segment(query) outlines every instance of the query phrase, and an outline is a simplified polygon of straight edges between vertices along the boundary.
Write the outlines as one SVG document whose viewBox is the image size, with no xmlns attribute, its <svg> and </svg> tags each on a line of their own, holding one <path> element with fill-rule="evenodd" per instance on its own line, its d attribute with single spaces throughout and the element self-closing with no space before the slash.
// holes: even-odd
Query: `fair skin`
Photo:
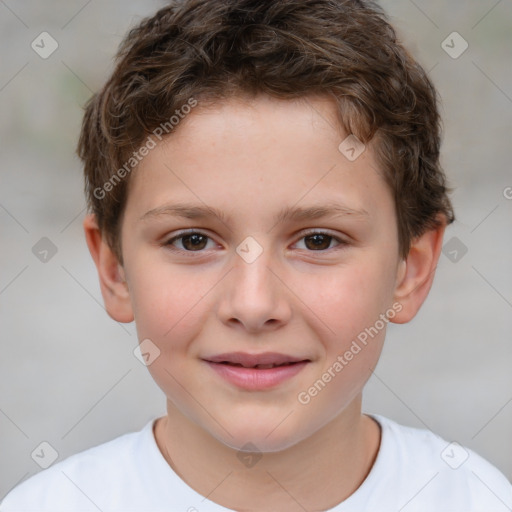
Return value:
<svg viewBox="0 0 512 512">
<path fill-rule="evenodd" d="M 366 328 L 373 326 L 382 314 L 398 303 L 401 308 L 390 321 L 402 324 L 412 319 L 429 293 L 441 248 L 444 225 L 415 239 L 406 260 L 399 257 L 396 213 L 391 193 L 379 173 L 371 145 L 352 163 L 337 148 L 346 135 L 337 126 L 333 102 L 322 98 L 288 101 L 260 97 L 250 100 L 232 99 L 202 109 L 201 104 L 181 122 L 177 130 L 147 155 L 132 176 L 121 228 L 123 265 L 105 243 L 91 214 L 84 222 L 87 241 L 99 273 L 101 287 L 108 315 L 120 322 L 136 321 L 139 340 L 149 339 L 160 349 L 160 356 L 147 368 L 167 397 L 167 415 L 157 421 L 154 434 L 161 453 L 176 473 L 196 491 L 229 509 L 254 511 L 328 510 L 354 493 L 369 473 L 379 448 L 381 430 L 375 421 L 361 412 L 362 389 L 378 361 L 385 335 L 385 327 L 305 405 L 298 400 L 299 393 L 308 390 Z M 236 352 L 255 355 L 267 352 L 286 354 L 304 362 L 297 374 L 267 389 L 246 389 L 222 378 L 208 362 L 214 355 Z M 274 219 L 285 208 L 304 208 L 331 204 L 346 208 L 339 214 L 318 218 Z M 192 219 L 174 216 L 162 207 L 185 203 L 216 208 L 225 215 L 223 221 L 212 216 Z M 250 264 L 235 250 L 248 237 L 252 237 L 264 251 Z M 242 464 L 238 451 L 249 442 L 263 456 L 253 467 Z M 190 238 L 170 239 L 191 228 L 197 231 L 194 245 Z M 324 234 L 314 241 L 311 230 Z"/>
</svg>

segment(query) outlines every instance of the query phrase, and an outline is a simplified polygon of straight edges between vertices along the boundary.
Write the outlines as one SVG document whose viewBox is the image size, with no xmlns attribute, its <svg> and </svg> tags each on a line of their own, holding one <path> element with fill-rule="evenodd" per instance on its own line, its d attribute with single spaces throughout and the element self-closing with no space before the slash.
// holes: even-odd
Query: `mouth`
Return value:
<svg viewBox="0 0 512 512">
<path fill-rule="evenodd" d="M 211 363 L 228 365 L 237 367 L 263 369 L 267 369 L 296 364 L 304 362 L 309 362 L 310 360 L 306 358 L 300 358 L 278 353 L 272 353 L 252 354 L 240 352 L 235 352 L 216 355 L 205 359 L 206 361 Z"/>
<path fill-rule="evenodd" d="M 276 353 L 251 354 L 238 352 L 221 354 L 203 359 L 216 373 L 233 385 L 246 390 L 262 390 L 275 387 L 299 373 L 311 360 L 307 358 L 302 358 Z"/>
<path fill-rule="evenodd" d="M 261 369 L 266 370 L 264 369 L 269 369 L 279 367 L 292 365 L 297 363 L 294 362 L 278 364 L 260 364 L 252 365 L 248 366 L 243 364 L 238 363 L 234 363 L 227 361 L 223 361 L 215 364 L 221 364 L 238 367 L 246 368 Z"/>
</svg>

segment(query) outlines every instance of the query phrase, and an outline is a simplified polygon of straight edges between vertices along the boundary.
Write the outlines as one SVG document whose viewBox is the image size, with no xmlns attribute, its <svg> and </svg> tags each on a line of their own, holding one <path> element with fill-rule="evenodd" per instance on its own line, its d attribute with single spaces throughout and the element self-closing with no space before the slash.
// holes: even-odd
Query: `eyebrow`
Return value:
<svg viewBox="0 0 512 512">
<path fill-rule="evenodd" d="M 338 203 L 329 202 L 321 205 L 305 207 L 285 207 L 275 216 L 274 220 L 276 224 L 282 222 L 289 221 L 296 222 L 308 220 L 312 220 L 329 217 L 349 216 L 362 219 L 369 217 L 369 213 L 364 209 L 353 209 Z M 229 220 L 225 213 L 213 207 L 205 205 L 199 205 L 188 203 L 168 203 L 150 210 L 141 216 L 139 220 L 147 220 L 162 216 L 172 216 L 190 219 L 204 219 L 212 217 L 217 219 L 226 224 Z"/>
</svg>

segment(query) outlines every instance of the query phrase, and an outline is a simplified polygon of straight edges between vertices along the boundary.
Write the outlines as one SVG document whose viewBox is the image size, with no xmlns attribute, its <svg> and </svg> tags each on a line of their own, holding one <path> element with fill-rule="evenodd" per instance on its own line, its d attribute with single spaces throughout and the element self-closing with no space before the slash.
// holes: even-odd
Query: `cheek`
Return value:
<svg viewBox="0 0 512 512">
<path fill-rule="evenodd" d="M 301 296 L 306 297 L 309 288 L 309 302 L 305 301 L 315 315 L 310 317 L 315 325 L 313 328 L 317 334 L 324 333 L 318 337 L 323 346 L 323 354 L 321 363 L 315 377 L 306 382 L 296 400 L 303 406 L 307 407 L 310 415 L 317 418 L 320 423 L 331 419 L 351 403 L 360 392 L 378 362 L 383 346 L 387 324 L 382 318 L 390 309 L 390 278 L 384 275 L 379 265 L 362 265 L 361 269 L 351 268 L 344 268 L 321 279 L 317 277 L 308 279 L 310 287 L 305 286 L 301 291 Z M 317 287 L 318 293 L 311 293 L 313 283 Z"/>
<path fill-rule="evenodd" d="M 180 340 L 184 340 L 193 335 L 193 331 L 199 324 L 199 316 L 203 306 L 203 298 L 214 283 L 209 286 L 209 280 L 205 276 L 190 275 L 182 269 L 178 269 L 169 265 L 139 265 L 132 270 L 132 274 L 141 277 L 131 284 L 131 297 L 139 339 L 150 338 L 157 344 L 162 351 L 178 348 Z"/>
<path fill-rule="evenodd" d="M 377 259 L 369 257 L 358 265 L 340 267 L 322 275 L 302 276 L 298 286 L 300 290 L 300 296 L 305 298 L 304 302 L 324 324 L 324 329 L 331 344 L 336 349 L 341 350 L 367 328 L 371 327 L 389 307 L 393 292 L 392 283 L 392 276 L 385 262 L 380 264 Z"/>
<path fill-rule="evenodd" d="M 131 293 L 137 333 L 139 341 L 149 339 L 158 349 L 158 356 L 147 368 L 156 383 L 168 398 L 181 405 L 180 409 L 187 410 L 189 395 L 183 390 L 183 363 L 186 357 L 194 356 L 192 343 L 199 335 L 204 319 L 208 291 L 214 284 L 208 285 L 208 278 L 201 279 L 190 275 L 182 269 L 160 266 L 151 266 L 134 268 L 135 275 L 143 276 L 138 282 L 132 283 Z"/>
<path fill-rule="evenodd" d="M 309 298 L 304 301 L 315 314 L 309 316 L 314 324 L 313 329 L 318 333 L 324 333 L 318 337 L 323 346 L 323 361 L 315 380 L 307 384 L 309 388 L 302 389 L 306 394 L 305 400 L 311 399 L 312 410 L 317 408 L 320 416 L 324 407 L 333 413 L 343 408 L 358 394 L 378 362 L 384 341 L 387 324 L 381 317 L 389 311 L 392 294 L 392 277 L 389 271 L 389 261 L 369 255 L 360 259 L 360 264 L 341 267 L 325 276 L 310 276 L 302 282 L 300 296 Z"/>
</svg>

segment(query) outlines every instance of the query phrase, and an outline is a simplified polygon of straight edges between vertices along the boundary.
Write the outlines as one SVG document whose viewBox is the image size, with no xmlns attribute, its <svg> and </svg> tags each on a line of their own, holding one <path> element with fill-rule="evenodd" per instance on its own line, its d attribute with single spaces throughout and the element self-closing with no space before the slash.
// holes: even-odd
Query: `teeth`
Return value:
<svg viewBox="0 0 512 512">
<path fill-rule="evenodd" d="M 276 367 L 293 364 L 294 363 L 290 363 L 274 364 L 259 364 L 252 366 L 246 366 L 240 363 L 235 363 L 227 361 L 223 361 L 222 364 L 246 368 L 266 369 L 270 369 Z"/>
</svg>

